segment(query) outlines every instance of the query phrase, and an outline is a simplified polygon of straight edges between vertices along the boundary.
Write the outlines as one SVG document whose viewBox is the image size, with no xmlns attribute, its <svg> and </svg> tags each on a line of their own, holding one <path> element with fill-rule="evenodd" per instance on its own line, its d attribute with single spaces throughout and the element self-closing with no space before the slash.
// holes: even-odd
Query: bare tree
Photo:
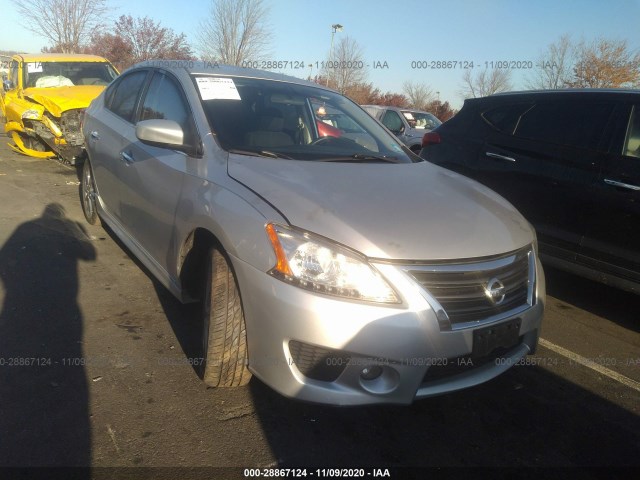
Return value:
<svg viewBox="0 0 640 480">
<path fill-rule="evenodd" d="M 171 28 L 161 27 L 159 22 L 154 21 L 148 17 L 141 17 L 121 16 L 115 23 L 112 30 L 97 33 L 92 35 L 90 43 L 82 49 L 82 53 L 89 53 L 108 58 L 121 72 L 135 63 L 151 59 L 195 59 L 190 46 L 184 34 L 175 34 Z"/>
<path fill-rule="evenodd" d="M 322 75 L 328 79 L 328 85 L 343 94 L 349 95 L 349 89 L 359 84 L 366 83 L 367 77 L 367 71 L 362 47 L 352 38 L 348 36 L 342 38 L 333 49 L 328 60 L 325 64 Z"/>
<path fill-rule="evenodd" d="M 473 75 L 470 69 L 467 69 L 463 75 L 463 82 L 460 94 L 465 98 L 473 97 L 473 98 L 486 96 L 503 91 L 508 91 L 512 89 L 511 78 L 511 70 L 507 69 L 485 69 L 478 72 L 476 76 Z"/>
<path fill-rule="evenodd" d="M 410 107 L 420 110 L 426 110 L 428 105 L 435 100 L 435 95 L 432 89 L 423 83 L 414 83 L 410 81 L 403 82 L 403 93 L 408 99 Z"/>
<path fill-rule="evenodd" d="M 126 40 L 119 36 L 109 32 L 98 32 L 92 36 L 90 44 L 82 52 L 95 55 L 107 58 L 121 73 L 136 62 L 133 59 L 133 48 Z"/>
<path fill-rule="evenodd" d="M 578 47 L 577 61 L 573 69 L 573 78 L 569 83 L 571 87 L 584 88 L 609 88 L 630 87 L 640 85 L 640 53 L 629 51 L 626 40 L 618 41 L 600 38 L 589 44 L 582 42 Z"/>
<path fill-rule="evenodd" d="M 31 0 L 27 2 L 20 0 L 13 0 L 13 3 L 24 22 L 22 26 L 37 35 L 45 38 L 51 42 L 52 47 L 65 53 L 75 53 L 80 51 L 83 44 L 87 43 L 91 35 L 101 30 L 104 26 L 103 22 L 109 10 L 106 0 Z"/>
<path fill-rule="evenodd" d="M 246 62 L 264 59 L 269 53 L 269 47 L 272 36 L 270 28 L 265 21 L 268 15 L 268 8 L 263 4 L 263 0 L 212 0 L 209 15 L 201 21 L 197 37 L 197 49 L 203 60 L 218 61 L 225 64 L 241 66 Z"/>
<path fill-rule="evenodd" d="M 115 34 L 130 46 L 134 63 L 151 59 L 192 59 L 193 55 L 184 34 L 176 35 L 171 28 L 163 27 L 148 17 L 136 18 L 122 15 L 115 24 Z"/>
<path fill-rule="evenodd" d="M 379 105 L 388 106 L 393 106 L 403 108 L 408 108 L 408 99 L 402 94 L 392 92 L 388 92 L 380 96 L 379 102 L 375 102 Z"/>
<path fill-rule="evenodd" d="M 531 89 L 554 89 L 565 88 L 570 84 L 575 60 L 575 47 L 572 43 L 569 35 L 564 34 L 554 43 L 550 44 L 544 52 L 537 58 L 535 69 L 532 75 L 527 82 L 527 87 Z"/>
<path fill-rule="evenodd" d="M 443 103 L 439 100 L 434 100 L 424 109 L 437 117 L 440 121 L 444 122 L 454 116 L 458 112 L 452 109 L 448 101 L 446 101 Z"/>
</svg>

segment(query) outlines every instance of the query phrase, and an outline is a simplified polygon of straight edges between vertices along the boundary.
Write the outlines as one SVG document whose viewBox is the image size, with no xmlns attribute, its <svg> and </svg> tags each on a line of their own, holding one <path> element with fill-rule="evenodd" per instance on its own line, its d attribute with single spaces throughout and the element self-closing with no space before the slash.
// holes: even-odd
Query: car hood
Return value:
<svg viewBox="0 0 640 480">
<path fill-rule="evenodd" d="M 24 90 L 24 96 L 33 101 L 44 106 L 51 114 L 57 117 L 61 116 L 62 112 L 72 109 L 85 108 L 104 90 L 104 86 L 85 85 L 81 86 L 73 86 L 38 88 L 29 88 Z"/>
<path fill-rule="evenodd" d="M 426 162 L 410 164 L 389 164 L 318 162 L 260 158 L 230 154 L 228 168 L 230 176 L 256 192 L 284 214 L 291 224 L 334 240 L 357 250 L 370 258 L 416 260 L 458 259 L 496 255 L 517 249 L 533 242 L 533 233 L 527 221 L 505 200 L 487 188 L 465 177 Z"/>
<path fill-rule="evenodd" d="M 432 131 L 431 129 L 414 129 L 410 128 L 405 131 L 405 135 L 409 137 L 417 137 L 421 138 L 423 137 L 425 133 Z"/>
</svg>

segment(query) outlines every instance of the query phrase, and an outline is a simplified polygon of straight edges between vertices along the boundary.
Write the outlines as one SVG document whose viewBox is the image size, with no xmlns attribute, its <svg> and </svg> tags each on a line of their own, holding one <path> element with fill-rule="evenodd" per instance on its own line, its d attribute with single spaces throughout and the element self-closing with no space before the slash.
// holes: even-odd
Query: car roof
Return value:
<svg viewBox="0 0 640 480">
<path fill-rule="evenodd" d="M 551 95 L 570 94 L 568 95 L 577 94 L 622 94 L 640 94 L 640 89 L 622 88 L 568 88 L 566 89 L 532 90 L 515 91 L 507 92 L 499 92 L 489 96 L 491 97 L 495 97 L 515 95 Z"/>
<path fill-rule="evenodd" d="M 361 105 L 361 107 L 365 107 L 377 109 L 381 109 L 399 111 L 406 111 L 424 113 L 432 115 L 434 115 L 430 112 L 426 111 L 415 108 L 407 107 L 388 106 L 372 105 Z"/>
<path fill-rule="evenodd" d="M 594 88 L 582 89 L 572 88 L 569 89 L 537 90 L 502 92 L 483 97 L 472 98 L 468 98 L 464 100 L 463 108 L 485 108 L 493 105 L 497 106 L 509 101 L 530 102 L 542 100 L 548 101 L 567 100 L 583 100 L 587 98 L 594 100 L 613 100 L 632 99 L 637 102 L 637 97 L 640 93 L 639 89 L 612 88 L 600 89 Z"/>
<path fill-rule="evenodd" d="M 320 88 L 328 91 L 335 92 L 336 91 L 320 84 L 312 82 L 296 77 L 257 69 L 234 66 L 205 61 L 177 60 L 167 60 L 160 59 L 141 62 L 130 68 L 163 68 L 168 70 L 175 69 L 181 69 L 192 75 L 226 76 L 272 80 Z"/>
<path fill-rule="evenodd" d="M 27 54 L 14 54 L 13 57 L 19 57 L 22 61 L 29 62 L 49 62 L 53 61 L 70 62 L 109 62 L 104 58 L 96 55 L 80 54 L 47 53 Z"/>
</svg>

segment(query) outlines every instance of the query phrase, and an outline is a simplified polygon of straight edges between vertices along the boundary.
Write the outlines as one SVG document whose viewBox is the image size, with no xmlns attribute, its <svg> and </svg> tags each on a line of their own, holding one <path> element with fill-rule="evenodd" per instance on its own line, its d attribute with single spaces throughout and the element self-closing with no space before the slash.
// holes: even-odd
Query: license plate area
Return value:
<svg viewBox="0 0 640 480">
<path fill-rule="evenodd" d="M 521 319 L 517 318 L 506 322 L 479 329 L 473 332 L 473 338 L 472 357 L 484 357 L 499 348 L 507 350 L 518 344 L 521 323 Z"/>
</svg>

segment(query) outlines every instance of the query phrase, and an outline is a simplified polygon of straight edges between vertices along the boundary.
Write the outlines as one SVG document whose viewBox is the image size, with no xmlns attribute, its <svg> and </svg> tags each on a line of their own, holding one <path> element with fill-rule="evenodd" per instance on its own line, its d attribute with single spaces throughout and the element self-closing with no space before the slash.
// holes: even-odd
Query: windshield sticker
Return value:
<svg viewBox="0 0 640 480">
<path fill-rule="evenodd" d="M 31 62 L 27 63 L 27 72 L 30 73 L 42 73 L 43 71 L 43 66 L 41 62 Z"/>
<path fill-rule="evenodd" d="M 407 120 L 413 120 L 414 118 L 413 114 L 409 112 L 403 112 L 403 114 Z"/>
<path fill-rule="evenodd" d="M 392 149 L 396 151 L 400 152 L 402 151 L 402 147 L 398 144 L 396 143 L 392 143 L 391 146 Z"/>
<path fill-rule="evenodd" d="M 203 100 L 225 99 L 228 100 L 241 100 L 241 98 L 235 84 L 231 78 L 207 77 L 198 77 L 196 80 L 199 90 Z"/>
</svg>

